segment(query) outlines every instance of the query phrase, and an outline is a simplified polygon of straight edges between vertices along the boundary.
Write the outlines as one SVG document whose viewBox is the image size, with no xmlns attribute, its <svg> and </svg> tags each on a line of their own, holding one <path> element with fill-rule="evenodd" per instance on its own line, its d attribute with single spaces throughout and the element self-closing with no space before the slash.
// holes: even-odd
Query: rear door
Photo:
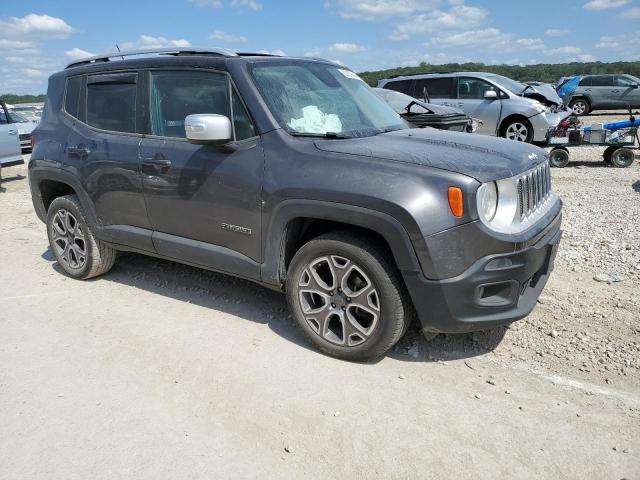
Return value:
<svg viewBox="0 0 640 480">
<path fill-rule="evenodd" d="M 21 150 L 19 138 L 18 134 L 18 130 L 15 124 L 9 123 L 9 116 L 4 104 L 0 104 L 0 164 L 7 166 L 10 164 L 22 163 Z"/>
<path fill-rule="evenodd" d="M 615 108 L 618 104 L 618 89 L 614 88 L 613 81 L 613 75 L 596 75 L 591 77 L 591 86 L 584 89 L 588 93 L 593 107 L 602 108 Z"/>
<path fill-rule="evenodd" d="M 614 78 L 614 88 L 613 92 L 616 96 L 616 103 L 619 108 L 636 108 L 640 107 L 640 87 L 639 82 L 625 75 L 616 75 Z"/>
<path fill-rule="evenodd" d="M 496 87 L 487 81 L 473 77 L 459 77 L 457 84 L 457 101 L 451 105 L 460 108 L 470 117 L 482 120 L 482 124 L 478 126 L 477 132 L 482 134 L 495 135 L 497 131 L 500 120 L 502 108 L 501 99 L 504 94 Z M 497 95 L 495 99 L 485 99 L 484 96 L 489 89 L 495 91 Z"/>
<path fill-rule="evenodd" d="M 152 252 L 151 231 L 146 210 L 142 187 L 139 156 L 139 146 L 142 136 L 142 122 L 139 114 L 138 73 L 134 70 L 70 77 L 67 81 L 64 106 L 69 131 L 64 151 L 66 168 L 81 179 L 94 205 L 98 219 L 113 242 L 122 243 Z"/>
<path fill-rule="evenodd" d="M 148 213 L 154 231 L 153 240 L 156 249 L 160 254 L 240 275 L 255 278 L 258 274 L 257 262 L 261 262 L 260 234 L 261 228 L 261 192 L 264 164 L 264 155 L 260 139 L 246 108 L 227 74 L 222 72 L 185 69 L 181 70 L 152 70 L 147 72 L 150 119 L 147 128 L 150 134 L 142 140 L 140 152 L 142 164 L 142 175 Z M 228 146 L 194 145 L 186 139 L 184 124 L 186 116 L 199 113 L 218 114 L 233 118 L 234 140 Z"/>
</svg>

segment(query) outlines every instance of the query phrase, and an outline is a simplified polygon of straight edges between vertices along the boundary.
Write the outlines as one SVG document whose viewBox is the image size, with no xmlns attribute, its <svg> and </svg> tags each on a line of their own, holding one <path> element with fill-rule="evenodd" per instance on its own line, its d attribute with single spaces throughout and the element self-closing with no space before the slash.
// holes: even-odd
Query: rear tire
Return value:
<svg viewBox="0 0 640 480">
<path fill-rule="evenodd" d="M 47 229 L 50 246 L 57 261 L 67 275 L 77 279 L 88 279 L 105 273 L 111 269 L 114 264 L 117 251 L 96 238 L 88 224 L 78 197 L 74 195 L 55 198 L 48 209 L 47 218 Z"/>
<path fill-rule="evenodd" d="M 567 166 L 569 162 L 569 153 L 566 149 L 562 148 L 554 148 L 550 153 L 549 158 L 550 166 L 558 168 L 563 168 Z"/>
<path fill-rule="evenodd" d="M 622 147 L 618 148 L 611 153 L 611 161 L 612 165 L 618 168 L 624 168 L 628 167 L 633 163 L 634 159 L 634 152 L 631 148 Z"/>
<path fill-rule="evenodd" d="M 589 101 L 583 98 L 578 98 L 571 101 L 568 108 L 572 109 L 574 114 L 578 116 L 586 115 L 590 113 L 591 109 L 591 105 L 590 105 Z"/>
<path fill-rule="evenodd" d="M 504 138 L 527 143 L 531 143 L 533 136 L 533 128 L 530 122 L 524 118 L 515 118 L 504 124 L 502 128 L 501 135 Z"/>
<path fill-rule="evenodd" d="M 383 355 L 397 343 L 414 317 L 414 310 L 398 271 L 390 254 L 378 243 L 358 234 L 343 231 L 324 234 L 303 245 L 294 256 L 288 269 L 286 284 L 287 299 L 294 322 L 309 342 L 328 355 L 350 361 L 371 361 Z"/>
</svg>

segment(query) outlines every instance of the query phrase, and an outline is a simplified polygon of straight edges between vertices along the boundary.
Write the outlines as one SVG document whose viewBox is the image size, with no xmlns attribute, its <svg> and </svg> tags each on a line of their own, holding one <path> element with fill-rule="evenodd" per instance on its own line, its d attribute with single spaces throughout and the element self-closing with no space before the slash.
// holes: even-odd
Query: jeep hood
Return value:
<svg viewBox="0 0 640 480">
<path fill-rule="evenodd" d="M 521 95 L 521 96 L 534 99 L 549 107 L 562 106 L 563 102 L 554 88 L 550 85 L 542 84 L 544 85 L 529 86 Z"/>
<path fill-rule="evenodd" d="M 415 128 L 390 132 L 371 137 L 335 140 L 319 140 L 314 143 L 319 150 L 341 154 L 356 155 L 408 163 L 446 170 L 470 176 L 481 182 L 493 181 L 514 176 L 547 160 L 547 155 L 545 151 L 529 144 L 494 137 L 426 128 L 422 129 Z"/>
</svg>

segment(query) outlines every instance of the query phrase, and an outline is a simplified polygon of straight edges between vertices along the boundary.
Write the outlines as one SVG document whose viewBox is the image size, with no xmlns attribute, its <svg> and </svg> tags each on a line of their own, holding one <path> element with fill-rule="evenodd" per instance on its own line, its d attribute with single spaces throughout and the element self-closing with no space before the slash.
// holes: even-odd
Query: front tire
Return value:
<svg viewBox="0 0 640 480">
<path fill-rule="evenodd" d="M 517 119 L 510 120 L 502 127 L 502 137 L 508 139 L 527 143 L 531 143 L 533 136 L 533 128 L 530 122 L 522 117 Z"/>
<path fill-rule="evenodd" d="M 398 342 L 413 318 L 413 307 L 391 256 L 381 245 L 363 236 L 347 232 L 333 232 L 313 239 L 298 250 L 289 266 L 286 283 L 287 299 L 295 323 L 309 342 L 328 355 L 349 361 L 371 361 L 383 355 Z"/>
<path fill-rule="evenodd" d="M 590 111 L 591 107 L 589 101 L 583 98 L 579 98 L 571 101 L 569 107 L 573 112 L 577 116 L 587 115 Z"/>
<path fill-rule="evenodd" d="M 88 279 L 105 273 L 111 269 L 115 261 L 116 251 L 95 237 L 87 222 L 81 205 L 76 194 L 55 198 L 48 209 L 47 218 L 47 229 L 50 246 L 57 261 L 67 275 L 77 279 Z"/>
</svg>

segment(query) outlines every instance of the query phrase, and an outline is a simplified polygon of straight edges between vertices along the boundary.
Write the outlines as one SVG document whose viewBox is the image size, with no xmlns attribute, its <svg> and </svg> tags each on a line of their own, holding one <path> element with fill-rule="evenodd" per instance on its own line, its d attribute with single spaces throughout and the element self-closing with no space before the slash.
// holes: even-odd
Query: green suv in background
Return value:
<svg viewBox="0 0 640 480">
<path fill-rule="evenodd" d="M 640 108 L 640 79 L 631 75 L 623 74 L 621 75 L 587 75 L 581 79 L 575 91 L 563 98 L 565 105 L 569 106 L 576 115 L 585 115 L 594 110 Z"/>
</svg>

